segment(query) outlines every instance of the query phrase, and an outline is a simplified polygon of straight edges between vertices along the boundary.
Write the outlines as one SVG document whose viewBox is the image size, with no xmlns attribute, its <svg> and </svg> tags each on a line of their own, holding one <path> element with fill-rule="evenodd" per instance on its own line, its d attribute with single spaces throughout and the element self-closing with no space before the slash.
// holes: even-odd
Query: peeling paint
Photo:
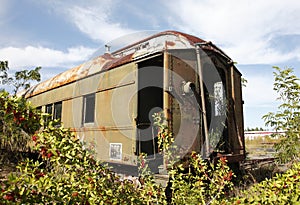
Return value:
<svg viewBox="0 0 300 205">
<path fill-rule="evenodd" d="M 207 42 L 197 37 L 179 32 L 175 31 L 166 31 L 154 35 L 131 45 L 125 47 L 112 53 L 106 53 L 91 60 L 78 66 L 64 72 L 29 89 L 24 95 L 27 98 L 31 97 L 49 90 L 71 83 L 75 81 L 100 72 L 111 69 L 130 62 L 137 59 L 142 56 L 142 57 L 163 51 L 165 49 L 173 49 L 194 48 L 194 44 L 203 44 L 202 49 L 209 50 L 219 53 L 230 60 L 228 56 L 215 46 L 209 42 Z"/>
</svg>

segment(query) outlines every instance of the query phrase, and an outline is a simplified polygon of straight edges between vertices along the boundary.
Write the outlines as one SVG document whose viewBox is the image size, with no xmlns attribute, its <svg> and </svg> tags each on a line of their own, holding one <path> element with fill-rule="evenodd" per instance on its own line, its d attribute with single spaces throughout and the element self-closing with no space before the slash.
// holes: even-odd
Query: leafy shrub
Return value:
<svg viewBox="0 0 300 205">
<path fill-rule="evenodd" d="M 0 196 L 6 203 L 19 204 L 49 203 L 64 204 L 144 204 L 144 200 L 150 194 L 139 191 L 137 187 L 129 181 L 120 179 L 117 175 L 109 171 L 107 167 L 94 159 L 88 150 L 84 150 L 82 145 L 79 140 L 67 129 L 54 127 L 51 122 L 46 129 L 31 137 L 35 144 L 35 150 L 39 152 L 41 157 L 40 161 L 27 160 L 19 165 L 19 173 L 10 175 L 7 181 L 3 182 Z"/>
<path fill-rule="evenodd" d="M 278 100 L 282 102 L 278 107 L 276 112 L 271 112 L 263 116 L 266 124 L 267 125 L 273 128 L 277 131 L 284 131 L 286 135 L 278 134 L 274 134 L 274 137 L 278 137 L 281 141 L 275 145 L 276 155 L 281 163 L 294 162 L 299 161 L 300 157 L 299 152 L 300 147 L 300 143 L 299 138 L 300 128 L 299 124 L 300 120 L 300 103 L 299 105 L 300 97 L 300 79 L 293 74 L 293 69 L 289 68 L 285 69 L 281 69 L 278 67 L 273 67 L 277 70 L 273 73 L 275 78 L 274 87 L 273 89 L 279 94 Z"/>
<path fill-rule="evenodd" d="M 170 204 L 216 204 L 226 197 L 233 187 L 232 178 L 235 176 L 228 166 L 226 158 L 220 158 L 217 163 L 211 163 L 208 161 L 201 158 L 200 154 L 193 152 L 184 157 L 180 160 L 176 153 L 179 153 L 176 146 L 173 145 L 174 139 L 172 134 L 169 130 L 165 119 L 162 112 L 153 115 L 155 123 L 159 130 L 158 137 L 158 144 L 162 152 L 163 152 L 165 165 L 168 171 L 170 181 L 169 183 L 172 194 L 171 195 Z"/>
<path fill-rule="evenodd" d="M 39 130 L 41 126 L 40 121 L 40 112 L 32 107 L 25 99 L 14 96 L 10 96 L 7 92 L 1 91 L 0 94 L 0 146 L 1 154 L 2 158 L 7 157 L 14 157 L 13 152 L 15 153 L 28 151 L 30 148 L 30 143 L 31 136 L 35 131 Z"/>
<path fill-rule="evenodd" d="M 5 109 L 1 109 L 1 113 L 5 113 L 4 117 L 11 120 L 10 124 L 5 125 L 11 129 L 19 129 L 24 131 L 28 127 L 26 136 L 30 138 L 33 151 L 39 154 L 39 160 L 33 160 L 27 159 L 19 163 L 18 168 L 18 172 L 10 174 L 9 177 L 1 182 L 0 200 L 1 204 L 167 204 L 167 201 L 164 188 L 160 185 L 156 183 L 155 178 L 149 170 L 145 156 L 140 156 L 140 185 L 138 186 L 128 180 L 123 180 L 117 175 L 109 170 L 107 166 L 95 159 L 89 150 L 84 149 L 83 145 L 77 137 L 68 129 L 56 126 L 55 122 L 49 121 L 47 125 L 43 125 L 42 120 L 42 114 L 32 108 L 25 100 L 7 96 L 7 94 L 0 103 L 4 104 Z M 215 204 L 226 196 L 226 192 L 232 188 L 231 178 L 233 174 L 229 169 L 224 158 L 216 165 L 206 162 L 197 154 L 193 153 L 185 160 L 181 163 L 173 163 L 177 158 L 171 155 L 170 148 L 175 149 L 172 145 L 173 139 L 167 128 L 161 124 L 161 129 L 159 134 L 161 151 L 165 153 L 165 158 L 169 163 L 168 169 L 172 193 L 171 204 L 180 204 L 184 202 L 190 204 L 196 203 L 199 204 L 208 203 Z M 22 113 L 22 119 L 20 123 L 14 123 L 15 113 Z M 10 107 L 7 105 L 11 105 L 11 113 L 5 111 Z M 164 123 L 162 118 L 157 124 Z M 35 115 L 30 117 L 30 113 Z"/>
<path fill-rule="evenodd" d="M 203 160 L 199 154 L 192 153 L 189 162 L 188 166 L 184 167 L 184 165 L 180 164 L 174 169 L 170 170 L 169 174 L 171 179 L 172 186 L 171 188 L 173 192 L 172 195 L 172 204 L 218 204 L 222 199 L 226 198 L 233 187 L 232 178 L 235 177 L 233 173 L 226 164 L 226 158 L 221 158 L 216 165 L 208 163 L 209 162 Z"/>
<path fill-rule="evenodd" d="M 286 172 L 282 174 L 278 174 L 271 179 L 267 179 L 255 185 L 249 189 L 243 192 L 240 196 L 230 199 L 230 203 L 229 201 L 228 204 L 299 204 L 300 198 L 300 163 L 295 163 L 291 169 Z"/>
</svg>

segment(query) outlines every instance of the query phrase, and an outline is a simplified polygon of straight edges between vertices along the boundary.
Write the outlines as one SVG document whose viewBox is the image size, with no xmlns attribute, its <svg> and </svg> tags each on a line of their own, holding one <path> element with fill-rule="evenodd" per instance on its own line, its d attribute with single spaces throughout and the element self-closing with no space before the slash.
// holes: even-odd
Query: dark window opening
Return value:
<svg viewBox="0 0 300 205">
<path fill-rule="evenodd" d="M 49 104 L 45 106 L 45 113 L 49 114 L 49 116 L 47 116 L 44 118 L 45 122 L 48 122 L 52 120 L 52 113 L 53 115 L 52 111 L 53 105 L 51 104 Z"/>
<path fill-rule="evenodd" d="M 83 123 L 92 123 L 94 122 L 95 112 L 95 94 L 92 94 L 84 96 L 84 107 L 83 112 L 84 110 L 83 117 Z"/>
<path fill-rule="evenodd" d="M 52 104 L 47 104 L 49 105 L 46 105 L 45 113 L 52 115 L 52 106 L 53 108 Z"/>
<path fill-rule="evenodd" d="M 54 108 L 53 119 L 56 119 L 61 120 L 62 112 L 62 102 L 58 102 L 54 104 Z"/>
<path fill-rule="evenodd" d="M 52 120 L 58 120 L 60 124 L 62 113 L 62 102 L 57 102 L 53 104 L 49 104 L 45 106 L 45 113 L 49 114 L 49 116 L 45 117 L 45 120 L 46 122 Z"/>
</svg>

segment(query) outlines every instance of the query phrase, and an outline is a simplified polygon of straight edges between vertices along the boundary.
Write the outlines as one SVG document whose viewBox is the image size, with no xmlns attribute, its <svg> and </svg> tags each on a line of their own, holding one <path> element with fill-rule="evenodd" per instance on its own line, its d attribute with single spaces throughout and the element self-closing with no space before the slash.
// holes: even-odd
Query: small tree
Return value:
<svg viewBox="0 0 300 205">
<path fill-rule="evenodd" d="M 0 94 L 0 162 L 10 160 L 12 161 L 17 159 L 21 156 L 18 153 L 26 152 L 30 150 L 29 143 L 32 134 L 36 132 L 41 127 L 40 122 L 40 112 L 32 107 L 30 103 L 23 98 L 19 98 L 15 96 L 10 96 L 6 91 L 1 91 Z"/>
<path fill-rule="evenodd" d="M 271 112 L 263 116 L 266 125 L 273 127 L 277 131 L 284 131 L 286 135 L 275 134 L 274 136 L 279 137 L 281 140 L 275 147 L 279 161 L 285 163 L 289 161 L 299 161 L 300 153 L 300 144 L 299 140 L 300 134 L 300 91 L 299 78 L 293 74 L 293 69 L 289 68 L 283 69 L 278 68 L 280 67 L 274 67 L 276 71 L 274 73 L 275 81 L 273 89 L 279 94 L 278 100 L 282 102 L 278 107 L 276 113 Z"/>
<path fill-rule="evenodd" d="M 31 70 L 24 70 L 15 72 L 14 76 L 12 78 L 9 74 L 9 72 L 8 61 L 0 61 L 0 81 L 2 85 L 10 85 L 14 87 L 13 93 L 16 95 L 20 88 L 27 89 L 31 86 L 30 82 L 32 81 L 36 81 L 39 82 L 41 79 L 40 71 L 41 67 L 36 67 L 35 69 Z"/>
</svg>

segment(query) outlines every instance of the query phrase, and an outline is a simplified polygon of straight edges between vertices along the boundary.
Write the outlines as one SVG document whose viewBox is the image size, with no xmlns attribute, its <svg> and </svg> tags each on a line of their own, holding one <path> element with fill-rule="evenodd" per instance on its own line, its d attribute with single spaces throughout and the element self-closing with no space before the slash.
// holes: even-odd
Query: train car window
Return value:
<svg viewBox="0 0 300 205">
<path fill-rule="evenodd" d="M 53 108 L 52 104 L 50 104 L 46 105 L 45 113 L 46 112 L 48 114 L 52 115 L 52 106 Z"/>
<path fill-rule="evenodd" d="M 45 113 L 49 114 L 50 116 L 45 117 L 44 119 L 46 122 L 51 120 L 52 119 L 52 115 L 53 113 L 52 112 L 53 104 L 49 104 L 45 106 Z"/>
<path fill-rule="evenodd" d="M 83 108 L 84 113 L 82 114 L 84 114 L 83 123 L 92 123 L 94 122 L 95 110 L 95 94 L 92 94 L 84 96 L 84 102 L 83 100 L 84 104 L 83 102 L 84 110 Z"/>
<path fill-rule="evenodd" d="M 62 111 L 62 102 L 58 102 L 54 104 L 54 111 L 53 118 L 55 119 L 59 119 L 60 120 L 61 119 Z"/>
</svg>

